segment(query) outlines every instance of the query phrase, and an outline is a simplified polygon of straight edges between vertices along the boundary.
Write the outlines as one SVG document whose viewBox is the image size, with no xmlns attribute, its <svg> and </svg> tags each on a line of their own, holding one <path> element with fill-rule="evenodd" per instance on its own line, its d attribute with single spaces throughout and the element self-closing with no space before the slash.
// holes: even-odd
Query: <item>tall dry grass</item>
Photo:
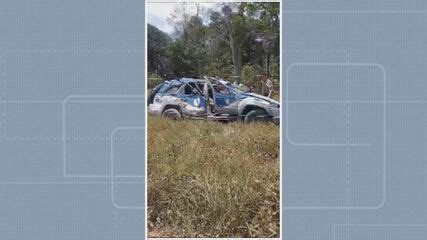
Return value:
<svg viewBox="0 0 427 240">
<path fill-rule="evenodd" d="M 279 149 L 280 135 L 278 126 L 267 124 L 255 124 L 245 125 L 241 123 L 231 123 L 227 124 L 201 121 L 173 121 L 149 117 L 148 122 L 148 214 L 149 236 L 176 237 L 279 237 Z"/>
</svg>

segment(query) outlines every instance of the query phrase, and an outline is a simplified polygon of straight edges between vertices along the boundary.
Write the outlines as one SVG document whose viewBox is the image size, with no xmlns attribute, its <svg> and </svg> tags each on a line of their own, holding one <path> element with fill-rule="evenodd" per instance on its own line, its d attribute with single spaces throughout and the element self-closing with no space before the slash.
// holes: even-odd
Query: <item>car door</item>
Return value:
<svg viewBox="0 0 427 240">
<path fill-rule="evenodd" d="M 222 86 L 221 90 L 215 92 L 216 113 L 221 114 L 233 115 L 237 115 L 238 114 L 237 103 L 236 101 L 238 100 L 233 92 L 230 91 L 226 86 Z"/>
<path fill-rule="evenodd" d="M 194 87 L 189 84 L 185 84 L 180 94 L 179 93 L 179 98 L 183 101 L 187 103 L 189 107 L 187 107 L 190 115 L 193 113 L 196 115 L 201 115 L 201 114 L 206 112 L 206 102 L 204 98 Z"/>
<path fill-rule="evenodd" d="M 213 87 L 211 83 L 207 78 L 206 81 L 204 84 L 203 88 L 203 92 L 206 102 L 206 111 L 208 115 L 212 115 L 215 112 L 216 108 L 216 101 Z"/>
</svg>

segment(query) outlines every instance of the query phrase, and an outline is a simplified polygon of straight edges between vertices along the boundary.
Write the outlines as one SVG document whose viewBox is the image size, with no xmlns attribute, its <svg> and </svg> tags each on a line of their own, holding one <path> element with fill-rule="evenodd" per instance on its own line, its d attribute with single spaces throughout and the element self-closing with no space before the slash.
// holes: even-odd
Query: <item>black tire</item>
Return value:
<svg viewBox="0 0 427 240">
<path fill-rule="evenodd" d="M 162 114 L 162 118 L 167 118 L 175 120 L 178 120 L 182 118 L 181 114 L 177 109 L 173 108 L 169 108 L 165 110 L 164 110 Z"/>
<path fill-rule="evenodd" d="M 247 113 L 244 119 L 244 123 L 261 122 L 266 122 L 267 120 L 267 118 L 265 116 L 267 115 L 265 111 L 261 109 L 254 109 L 256 110 L 252 110 Z"/>
</svg>

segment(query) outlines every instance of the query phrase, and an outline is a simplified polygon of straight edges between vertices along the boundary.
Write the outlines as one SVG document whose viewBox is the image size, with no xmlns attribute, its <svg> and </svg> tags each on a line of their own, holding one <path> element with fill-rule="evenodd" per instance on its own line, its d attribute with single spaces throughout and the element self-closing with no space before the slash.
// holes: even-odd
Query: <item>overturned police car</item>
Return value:
<svg viewBox="0 0 427 240">
<path fill-rule="evenodd" d="M 256 94 L 243 91 L 237 86 L 220 78 L 204 77 L 204 79 L 186 78 L 181 78 L 163 82 L 152 89 L 148 99 L 148 113 L 152 115 L 175 119 L 187 118 L 194 119 L 204 119 L 229 122 L 239 120 L 246 123 L 255 122 L 272 122 L 278 124 L 280 121 L 280 106 L 278 102 L 272 99 Z"/>
</svg>

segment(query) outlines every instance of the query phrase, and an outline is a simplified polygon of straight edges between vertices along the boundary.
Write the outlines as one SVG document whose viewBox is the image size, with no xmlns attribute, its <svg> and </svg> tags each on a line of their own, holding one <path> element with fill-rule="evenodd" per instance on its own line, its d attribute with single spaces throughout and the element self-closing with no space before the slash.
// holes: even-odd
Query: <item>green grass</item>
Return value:
<svg viewBox="0 0 427 240">
<path fill-rule="evenodd" d="M 222 123 L 199 121 L 174 121 L 148 117 L 148 214 L 149 236 L 174 237 L 278 237 L 280 213 L 279 206 L 279 150 L 280 140 L 279 126 L 268 124 L 252 124 L 232 123 L 226 124 Z"/>
</svg>

